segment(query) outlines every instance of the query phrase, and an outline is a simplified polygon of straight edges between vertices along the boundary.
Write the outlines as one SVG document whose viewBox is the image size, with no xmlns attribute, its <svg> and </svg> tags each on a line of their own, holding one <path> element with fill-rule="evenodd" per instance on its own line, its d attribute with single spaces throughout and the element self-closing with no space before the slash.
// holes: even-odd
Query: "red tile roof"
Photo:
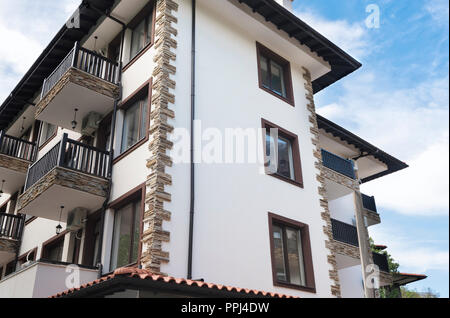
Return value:
<svg viewBox="0 0 450 318">
<path fill-rule="evenodd" d="M 145 269 L 131 268 L 120 268 L 114 271 L 114 273 L 83 285 L 78 288 L 73 288 L 50 297 L 51 298 L 57 298 L 69 295 L 81 290 L 100 284 L 103 282 L 111 280 L 115 278 L 122 277 L 134 278 L 144 280 L 150 280 L 156 282 L 163 282 L 169 284 L 185 285 L 194 287 L 207 288 L 218 291 L 231 292 L 253 296 L 261 296 L 277 298 L 295 298 L 295 297 L 283 294 L 273 293 L 255 290 L 234 287 L 204 282 L 158 275 L 154 274 L 150 271 Z"/>
</svg>

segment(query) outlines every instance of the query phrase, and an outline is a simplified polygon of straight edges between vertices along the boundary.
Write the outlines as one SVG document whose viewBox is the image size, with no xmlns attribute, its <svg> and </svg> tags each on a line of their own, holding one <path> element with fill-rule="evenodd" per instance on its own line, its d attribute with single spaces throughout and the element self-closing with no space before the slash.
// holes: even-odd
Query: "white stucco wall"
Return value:
<svg viewBox="0 0 450 318">
<path fill-rule="evenodd" d="M 338 270 L 338 273 L 340 281 L 342 297 L 345 298 L 364 298 L 364 291 L 362 274 L 360 265 L 356 265 L 358 266 L 349 267 L 342 269 Z"/>
<path fill-rule="evenodd" d="M 355 215 L 354 193 L 329 201 L 329 206 L 331 217 L 339 221 L 352 225 L 354 225 Z"/>
</svg>

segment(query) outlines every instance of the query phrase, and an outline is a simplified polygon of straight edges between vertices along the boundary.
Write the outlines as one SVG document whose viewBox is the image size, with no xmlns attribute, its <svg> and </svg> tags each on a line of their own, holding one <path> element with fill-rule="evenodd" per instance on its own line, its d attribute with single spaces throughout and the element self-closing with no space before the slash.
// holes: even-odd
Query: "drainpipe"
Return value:
<svg viewBox="0 0 450 318">
<path fill-rule="evenodd" d="M 194 152 L 194 130 L 195 108 L 195 96 L 196 64 L 195 66 L 196 58 L 196 0 L 192 0 L 192 32 L 191 39 L 192 37 L 191 50 L 191 117 L 190 156 L 190 210 L 189 233 L 188 263 L 187 276 L 188 279 L 192 279 L 193 248 L 194 217 L 195 211 L 195 175 Z"/>
</svg>

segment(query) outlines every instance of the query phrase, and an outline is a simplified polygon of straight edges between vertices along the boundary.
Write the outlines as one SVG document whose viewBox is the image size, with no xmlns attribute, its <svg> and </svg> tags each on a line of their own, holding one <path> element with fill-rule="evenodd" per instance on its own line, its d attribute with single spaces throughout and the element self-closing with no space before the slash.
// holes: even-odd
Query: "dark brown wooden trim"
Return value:
<svg viewBox="0 0 450 318">
<path fill-rule="evenodd" d="M 301 222 L 268 212 L 270 246 L 273 282 L 274 286 L 282 287 L 300 290 L 313 293 L 316 293 L 315 279 L 311 248 L 311 244 L 309 230 L 309 226 Z M 275 258 L 273 236 L 273 223 L 283 225 L 294 228 L 299 229 L 301 234 L 304 265 L 305 272 L 306 286 L 297 285 L 285 282 L 281 282 L 277 280 L 275 268 Z"/>
<path fill-rule="evenodd" d="M 124 72 L 129 68 L 143 55 L 154 45 L 155 39 L 156 14 L 156 1 L 150 1 L 149 4 L 144 7 L 128 25 L 128 28 L 133 28 L 136 26 L 137 22 L 140 22 L 144 17 L 145 19 L 145 14 L 149 11 L 151 7 L 153 7 L 152 24 L 152 33 L 150 43 L 149 43 L 134 57 L 132 57 L 130 61 L 123 67 L 122 72 Z M 131 40 L 130 43 L 131 45 Z M 130 50 L 131 52 L 131 47 Z"/>
<path fill-rule="evenodd" d="M 147 88 L 147 99 L 148 97 L 147 106 L 146 133 L 144 138 L 118 156 L 113 160 L 113 165 L 120 161 L 138 148 L 144 144 L 149 140 L 150 132 L 150 117 L 151 113 L 152 91 L 152 78 L 150 78 L 136 90 L 128 97 L 119 104 L 119 109 L 126 109 L 132 105 L 136 99 L 145 95 L 145 91 Z"/>
<path fill-rule="evenodd" d="M 63 240 L 65 239 L 65 235 L 70 231 L 66 230 L 57 235 L 56 235 L 52 237 L 46 241 L 42 243 L 40 258 L 44 259 L 45 257 L 45 250 L 47 247 L 52 245 L 61 240 Z"/>
<path fill-rule="evenodd" d="M 143 221 L 145 210 L 146 183 L 145 182 L 132 189 L 120 197 L 109 204 L 107 208 L 115 210 L 120 208 L 127 204 L 131 201 L 136 200 L 140 196 L 141 201 L 140 214 L 140 225 L 139 244 L 138 249 L 137 262 L 125 266 L 130 267 L 137 267 L 141 264 L 142 250 L 142 244 L 143 228 L 144 224 Z"/>
<path fill-rule="evenodd" d="M 56 130 L 55 130 L 54 134 L 51 135 L 42 145 L 38 147 L 38 151 L 40 151 L 52 141 L 57 135 L 59 128 L 60 127 L 56 126 Z M 42 129 L 43 125 L 41 123 L 39 137 L 39 143 L 42 133 Z"/>
<path fill-rule="evenodd" d="M 294 107 L 295 107 L 295 104 L 293 90 L 293 84 L 291 70 L 290 62 L 279 55 L 275 53 L 260 43 L 256 41 L 257 56 L 257 60 L 258 80 L 260 89 L 261 89 L 280 99 Z M 284 78 L 286 90 L 286 98 L 280 95 L 265 87 L 262 82 L 262 78 L 260 64 L 260 56 L 263 55 L 273 60 L 279 64 L 283 67 Z"/>
<path fill-rule="evenodd" d="M 33 261 L 36 261 L 37 257 L 37 253 L 38 247 L 36 247 L 32 249 L 21 255 L 17 258 L 18 263 L 22 262 L 25 258 L 26 260 L 27 255 L 31 253 L 34 253 L 34 257 Z"/>
<path fill-rule="evenodd" d="M 277 125 L 262 118 L 261 120 L 262 128 L 266 130 L 272 128 L 278 129 L 280 135 L 290 140 L 292 145 L 292 151 L 294 171 L 294 175 L 295 179 L 291 179 L 279 174 L 275 173 L 271 173 L 266 166 L 265 170 L 267 174 L 274 177 L 292 184 L 299 187 L 304 188 L 301 160 L 299 144 L 299 140 L 297 135 Z M 263 144 L 264 154 L 266 154 L 266 137 L 264 133 L 263 138 Z"/>
<path fill-rule="evenodd" d="M 38 218 L 39 217 L 34 216 L 32 217 L 28 220 L 25 222 L 25 226 L 30 224 L 32 222 Z"/>
</svg>

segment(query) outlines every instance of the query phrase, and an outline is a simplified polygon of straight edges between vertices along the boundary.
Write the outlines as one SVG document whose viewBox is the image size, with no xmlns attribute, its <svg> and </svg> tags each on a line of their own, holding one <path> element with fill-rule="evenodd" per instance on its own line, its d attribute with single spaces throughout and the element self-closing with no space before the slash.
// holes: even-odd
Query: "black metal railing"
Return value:
<svg viewBox="0 0 450 318">
<path fill-rule="evenodd" d="M 358 247 L 359 246 L 357 229 L 356 227 L 346 223 L 333 219 L 331 219 L 332 224 L 333 238 L 338 241 L 348 244 L 353 245 Z"/>
<path fill-rule="evenodd" d="M 372 253 L 373 257 L 374 264 L 378 266 L 380 270 L 381 271 L 386 272 L 390 272 L 389 267 L 388 259 L 386 255 L 374 252 Z"/>
<path fill-rule="evenodd" d="M 36 144 L 25 140 L 7 135 L 2 131 L 0 131 L 0 153 L 8 156 L 17 158 L 29 161 L 34 161 L 37 151 Z"/>
<path fill-rule="evenodd" d="M 31 166 L 28 171 L 25 190 L 29 188 L 54 168 L 57 167 L 64 167 L 76 171 L 107 179 L 109 178 L 110 154 L 109 152 L 69 139 L 67 134 L 64 134 L 61 141 L 57 144 L 39 160 Z"/>
<path fill-rule="evenodd" d="M 21 238 L 24 225 L 24 215 L 16 215 L 4 213 L 0 213 L 0 238 L 4 238 L 14 240 L 20 240 Z"/>
<path fill-rule="evenodd" d="M 326 167 L 346 176 L 353 179 L 356 179 L 353 162 L 351 160 L 345 159 L 327 151 L 322 149 L 322 157 L 323 165 Z"/>
<path fill-rule="evenodd" d="M 44 81 L 43 87 L 41 95 L 41 99 L 49 92 L 69 69 L 73 67 L 114 84 L 118 84 L 119 78 L 119 63 L 104 57 L 94 52 L 81 47 L 77 41 L 74 47 L 58 66 Z"/>
<path fill-rule="evenodd" d="M 373 196 L 371 197 L 364 194 L 362 194 L 362 198 L 363 206 L 365 209 L 375 212 L 377 212 L 377 208 L 376 206 L 375 199 Z"/>
</svg>

